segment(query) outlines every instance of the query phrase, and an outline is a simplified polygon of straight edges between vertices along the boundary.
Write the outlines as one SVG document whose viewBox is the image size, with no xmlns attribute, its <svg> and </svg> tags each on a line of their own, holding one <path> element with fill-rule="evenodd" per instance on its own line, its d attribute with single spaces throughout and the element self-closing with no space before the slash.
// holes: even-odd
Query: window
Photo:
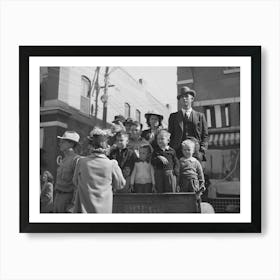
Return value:
<svg viewBox="0 0 280 280">
<path fill-rule="evenodd" d="M 214 108 L 215 114 L 216 128 L 218 128 L 222 127 L 222 123 L 221 110 L 221 106 L 219 105 L 215 105 Z"/>
<path fill-rule="evenodd" d="M 229 127 L 231 125 L 230 118 L 230 105 L 228 104 L 225 104 L 221 105 L 221 111 L 222 123 L 222 127 Z"/>
<path fill-rule="evenodd" d="M 217 104 L 219 105 L 216 105 L 204 107 L 205 111 L 206 119 L 208 127 L 209 128 L 217 128 L 228 127 L 231 125 L 230 116 L 230 104 L 221 104 L 223 105 Z"/>
<path fill-rule="evenodd" d="M 225 108 L 225 126 L 230 126 L 229 115 L 229 105 L 226 105 Z"/>
<path fill-rule="evenodd" d="M 239 73 L 240 73 L 240 67 L 224 67 L 223 72 L 224 74 Z"/>
<path fill-rule="evenodd" d="M 40 149 L 42 149 L 44 144 L 44 128 L 40 128 Z"/>
<path fill-rule="evenodd" d="M 81 76 L 81 81 L 82 85 L 81 90 L 81 96 L 83 96 L 89 98 L 90 96 L 91 83 L 89 79 L 85 76 L 83 76 L 85 75 Z"/>
<path fill-rule="evenodd" d="M 80 105 L 80 111 L 85 114 L 90 115 L 90 99 L 89 99 L 91 91 L 91 83 L 89 79 L 86 76 L 82 75 L 81 78 L 81 88 Z"/>
<path fill-rule="evenodd" d="M 129 118 L 130 116 L 130 105 L 127 103 L 125 103 L 125 118 Z"/>
<path fill-rule="evenodd" d="M 206 110 L 206 114 L 207 126 L 210 127 L 212 126 L 211 115 L 211 113 L 210 108 L 207 108 Z"/>
<path fill-rule="evenodd" d="M 205 111 L 207 124 L 208 128 L 214 128 L 215 126 L 215 117 L 214 106 L 208 106 L 210 107 L 205 107 Z"/>
<path fill-rule="evenodd" d="M 141 122 L 141 114 L 140 110 L 136 109 L 135 117 L 138 122 Z"/>
</svg>

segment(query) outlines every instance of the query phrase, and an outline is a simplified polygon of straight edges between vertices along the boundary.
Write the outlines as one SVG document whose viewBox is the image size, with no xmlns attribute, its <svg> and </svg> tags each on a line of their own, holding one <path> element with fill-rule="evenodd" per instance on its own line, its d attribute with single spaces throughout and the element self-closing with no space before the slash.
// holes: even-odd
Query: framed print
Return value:
<svg viewBox="0 0 280 280">
<path fill-rule="evenodd" d="M 20 91 L 20 232 L 223 232 L 261 232 L 261 46 L 19 46 Z"/>
</svg>

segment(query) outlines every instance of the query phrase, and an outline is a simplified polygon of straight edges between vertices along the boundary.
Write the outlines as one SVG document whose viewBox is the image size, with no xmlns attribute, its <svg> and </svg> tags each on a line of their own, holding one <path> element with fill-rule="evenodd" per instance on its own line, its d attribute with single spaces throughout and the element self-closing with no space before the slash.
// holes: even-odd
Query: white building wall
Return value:
<svg viewBox="0 0 280 280">
<path fill-rule="evenodd" d="M 69 77 L 70 69 L 66 67 L 60 67 L 59 76 L 59 83 L 58 96 L 58 100 L 62 101 L 66 103 L 68 103 L 68 95 L 69 79 L 70 81 Z"/>
<path fill-rule="evenodd" d="M 147 91 L 143 85 L 142 85 L 123 69 L 118 67 L 114 68 L 110 67 L 109 74 L 109 85 L 113 85 L 112 87 L 108 87 L 108 97 L 107 118 L 107 122 L 112 122 L 115 115 L 125 115 L 125 102 L 130 105 L 131 118 L 136 119 L 136 110 L 141 111 L 141 118 L 140 120 L 143 125 L 143 129 L 147 128 L 146 124 L 146 120 L 144 116 L 148 111 L 155 110 L 161 113 L 164 117 L 164 126 L 167 127 L 167 123 L 170 112 L 165 105 L 156 99 Z M 81 109 L 81 97 L 82 81 L 81 79 L 82 75 L 87 76 L 92 82 L 96 68 L 97 67 L 60 67 L 59 86 L 59 95 L 58 99 L 79 110 Z M 97 117 L 98 119 L 102 120 L 103 116 L 103 104 L 100 97 L 104 94 L 104 88 L 101 88 L 98 96 Z M 104 86 L 104 75 L 105 67 L 102 67 L 100 72 L 99 81 L 100 87 Z M 95 95 L 91 97 L 91 103 L 96 107 L 95 101 L 97 96 Z"/>
<path fill-rule="evenodd" d="M 139 110 L 141 113 L 141 118 L 140 120 L 143 125 L 143 129 L 147 128 L 146 124 L 146 120 L 144 116 L 148 111 L 155 110 L 163 114 L 165 125 L 167 122 L 170 112 L 164 105 L 151 96 L 151 94 L 146 91 L 145 87 L 140 84 L 122 69 L 118 69 L 111 74 L 110 79 L 111 84 L 116 86 L 109 88 L 108 113 L 107 120 L 112 121 L 115 115 L 120 114 L 124 115 L 125 107 L 125 103 L 128 103 L 130 105 L 131 113 L 130 117 L 136 120 L 136 110 Z"/>
<path fill-rule="evenodd" d="M 95 68 L 96 67 L 60 67 L 59 84 L 59 94 L 58 99 L 79 110 L 80 108 L 81 97 L 82 81 L 81 77 L 83 75 L 87 77 L 91 80 L 92 80 L 94 74 Z"/>
</svg>

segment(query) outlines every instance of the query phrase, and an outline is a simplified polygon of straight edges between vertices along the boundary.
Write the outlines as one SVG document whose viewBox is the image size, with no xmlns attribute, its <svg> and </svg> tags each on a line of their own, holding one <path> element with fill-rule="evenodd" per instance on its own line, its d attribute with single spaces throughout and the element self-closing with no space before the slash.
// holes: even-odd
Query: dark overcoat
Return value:
<svg viewBox="0 0 280 280">
<path fill-rule="evenodd" d="M 168 130 L 171 134 L 170 142 L 170 146 L 177 151 L 181 149 L 181 144 L 183 140 L 183 114 L 182 110 L 178 110 L 180 111 L 170 114 L 170 115 L 168 123 Z M 192 110 L 192 117 L 194 125 L 194 135 L 188 135 L 197 139 L 200 145 L 200 150 L 204 152 L 207 148 L 208 144 L 208 130 L 206 120 L 204 114 L 194 110 Z"/>
</svg>

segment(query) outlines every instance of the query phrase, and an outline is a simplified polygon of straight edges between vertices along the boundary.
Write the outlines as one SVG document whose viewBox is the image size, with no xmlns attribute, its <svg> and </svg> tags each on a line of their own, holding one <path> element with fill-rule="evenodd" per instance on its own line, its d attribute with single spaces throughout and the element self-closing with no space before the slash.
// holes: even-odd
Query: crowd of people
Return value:
<svg viewBox="0 0 280 280">
<path fill-rule="evenodd" d="M 160 113 L 153 111 L 144 114 L 149 128 L 142 131 L 142 124 L 131 119 L 125 119 L 122 115 L 115 116 L 111 130 L 102 129 L 95 126 L 88 137 L 88 156 L 80 156 L 75 152 L 75 148 L 79 143 L 80 137 L 76 131 L 65 131 L 62 137 L 58 136 L 60 149 L 63 154 L 63 158 L 57 169 L 57 174 L 54 187 L 53 188 L 54 179 L 49 171 L 45 171 L 42 176 L 41 197 L 41 212 L 68 213 L 112 213 L 113 193 L 138 193 L 195 192 L 198 205 L 199 205 L 201 195 L 205 189 L 205 180 L 202 166 L 205 159 L 205 152 L 207 148 L 208 135 L 207 126 L 204 115 L 192 109 L 192 104 L 197 92 L 187 87 L 183 87 L 177 97 L 182 107 L 179 111 L 171 114 L 168 121 L 168 129 L 162 126 L 163 117 Z"/>
</svg>

